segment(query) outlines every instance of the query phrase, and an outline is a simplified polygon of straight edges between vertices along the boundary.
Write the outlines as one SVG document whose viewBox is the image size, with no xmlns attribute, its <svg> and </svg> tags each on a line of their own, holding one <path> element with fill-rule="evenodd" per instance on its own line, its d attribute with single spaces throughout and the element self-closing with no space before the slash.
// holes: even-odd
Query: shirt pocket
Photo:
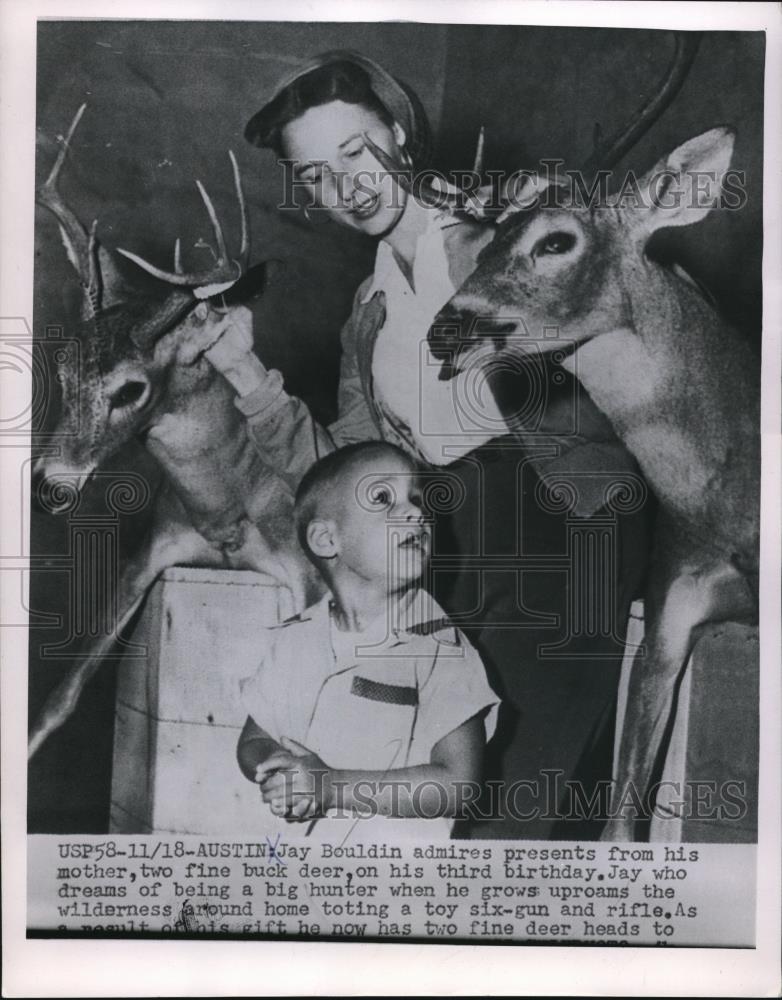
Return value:
<svg viewBox="0 0 782 1000">
<path fill-rule="evenodd" d="M 337 678 L 333 678 L 324 686 L 311 727 L 311 739 L 322 748 L 321 756 L 330 767 L 342 769 L 383 770 L 402 767 L 406 764 L 418 710 L 418 692 L 415 686 L 384 681 L 362 670 L 356 670 Z"/>
</svg>

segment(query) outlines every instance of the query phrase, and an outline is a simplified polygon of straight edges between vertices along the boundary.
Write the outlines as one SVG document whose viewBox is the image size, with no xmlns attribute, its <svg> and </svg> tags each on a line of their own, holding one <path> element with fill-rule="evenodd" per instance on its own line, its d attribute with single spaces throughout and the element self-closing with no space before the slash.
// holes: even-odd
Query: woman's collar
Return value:
<svg viewBox="0 0 782 1000">
<path fill-rule="evenodd" d="M 366 304 L 379 291 L 387 291 L 389 276 L 401 270 L 400 269 L 391 246 L 386 240 L 381 239 L 378 244 L 375 259 L 375 263 L 371 282 L 361 298 L 361 304 Z M 453 218 L 450 208 L 444 208 L 428 205 L 418 202 L 420 209 L 426 213 L 426 226 L 418 237 L 419 241 L 436 229 L 443 229 L 449 225 L 458 224 L 461 220 Z"/>
</svg>

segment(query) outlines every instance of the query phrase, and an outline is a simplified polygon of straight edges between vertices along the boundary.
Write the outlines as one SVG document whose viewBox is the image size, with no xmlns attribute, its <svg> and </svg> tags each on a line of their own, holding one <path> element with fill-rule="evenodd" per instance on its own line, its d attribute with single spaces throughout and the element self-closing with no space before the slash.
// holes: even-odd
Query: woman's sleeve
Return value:
<svg viewBox="0 0 782 1000">
<path fill-rule="evenodd" d="M 275 370 L 269 371 L 255 390 L 236 399 L 236 406 L 247 419 L 249 434 L 261 458 L 295 490 L 305 472 L 317 460 L 342 445 L 380 437 L 361 383 L 358 366 L 355 324 L 355 313 L 364 284 L 354 296 L 353 309 L 341 333 L 342 355 L 338 396 L 338 419 L 326 429 L 317 422 L 304 402 L 285 391 L 282 374 Z"/>
</svg>

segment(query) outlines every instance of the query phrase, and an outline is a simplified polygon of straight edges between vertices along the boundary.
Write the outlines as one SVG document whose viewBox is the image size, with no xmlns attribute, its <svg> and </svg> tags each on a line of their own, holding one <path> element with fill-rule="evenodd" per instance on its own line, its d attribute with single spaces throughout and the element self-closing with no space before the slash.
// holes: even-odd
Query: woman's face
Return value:
<svg viewBox="0 0 782 1000">
<path fill-rule="evenodd" d="M 326 210 L 329 216 L 339 223 L 372 236 L 382 236 L 396 225 L 404 209 L 407 197 L 404 190 L 374 157 L 361 134 L 366 132 L 372 141 L 400 163 L 404 133 L 398 125 L 389 128 L 373 110 L 338 100 L 308 109 L 298 118 L 284 126 L 281 137 L 284 154 L 293 162 L 293 174 L 297 189 L 303 190 L 309 203 Z"/>
</svg>

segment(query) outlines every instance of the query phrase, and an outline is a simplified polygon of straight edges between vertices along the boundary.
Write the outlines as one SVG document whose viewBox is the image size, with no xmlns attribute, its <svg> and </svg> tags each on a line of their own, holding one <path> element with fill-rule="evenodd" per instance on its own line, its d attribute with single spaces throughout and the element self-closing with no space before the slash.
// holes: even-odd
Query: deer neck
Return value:
<svg viewBox="0 0 782 1000">
<path fill-rule="evenodd" d="M 642 258 L 625 267 L 620 276 L 624 304 L 614 327 L 609 323 L 562 364 L 577 377 L 600 410 L 609 418 L 615 430 L 637 461 L 663 505 L 688 516 L 703 509 L 704 497 L 735 491 L 735 505 L 740 508 L 750 456 L 741 454 L 741 439 L 746 440 L 746 416 L 726 420 L 724 400 L 737 394 L 748 399 L 750 410 L 757 391 L 753 386 L 752 367 L 725 325 L 694 284 L 661 266 Z"/>
<path fill-rule="evenodd" d="M 174 366 L 171 371 L 163 405 L 153 418 L 146 435 L 146 447 L 161 466 L 198 530 L 216 545 L 230 544 L 235 540 L 238 527 L 247 517 L 248 500 L 264 476 L 269 477 L 247 435 L 245 423 L 234 404 L 234 392 L 225 380 L 204 359 L 192 366 Z"/>
</svg>

